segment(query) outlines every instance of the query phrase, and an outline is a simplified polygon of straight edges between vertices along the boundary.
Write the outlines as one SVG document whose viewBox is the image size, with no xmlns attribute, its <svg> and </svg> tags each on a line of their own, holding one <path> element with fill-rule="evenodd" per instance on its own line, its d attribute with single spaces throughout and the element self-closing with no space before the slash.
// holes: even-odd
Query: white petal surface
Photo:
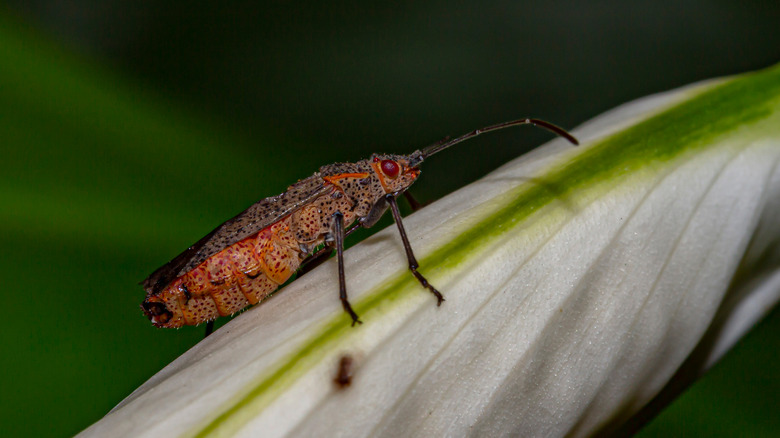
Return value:
<svg viewBox="0 0 780 438">
<path fill-rule="evenodd" d="M 334 259 L 292 284 L 268 302 L 241 315 L 160 372 L 82 436 L 368 436 L 562 436 L 614 431 L 667 386 L 702 338 L 713 340 L 695 352 L 706 359 L 689 366 L 689 375 L 699 373 L 720 357 L 780 297 L 780 170 L 780 85 L 776 68 L 762 73 L 774 81 L 774 95 L 755 97 L 764 107 L 734 115 L 725 96 L 747 94 L 729 84 L 755 83 L 761 76 L 714 82 L 644 99 L 617 109 L 574 131 L 584 143 L 575 149 L 558 139 L 404 220 L 423 272 L 448 299 L 441 307 L 408 273 L 402 247 L 394 229 L 386 229 L 345 253 L 349 293 L 365 324 L 351 329 L 338 300 Z M 333 382 L 340 356 L 353 355 L 356 370 L 351 387 L 339 389 Z M 675 137 L 680 149 L 655 141 L 653 135 Z M 634 128 L 659 123 L 666 131 Z"/>
</svg>

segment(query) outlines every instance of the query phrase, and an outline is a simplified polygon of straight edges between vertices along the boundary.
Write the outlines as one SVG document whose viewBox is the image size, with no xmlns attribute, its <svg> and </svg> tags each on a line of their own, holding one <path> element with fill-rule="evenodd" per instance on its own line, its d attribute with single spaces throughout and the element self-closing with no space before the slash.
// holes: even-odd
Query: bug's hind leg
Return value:
<svg viewBox="0 0 780 438">
<path fill-rule="evenodd" d="M 344 310 L 352 317 L 352 327 L 357 323 L 362 324 L 357 315 L 352 308 L 348 300 L 347 296 L 343 257 L 344 247 L 344 240 L 345 234 L 343 222 L 343 216 L 341 212 L 337 212 L 333 215 L 334 219 L 334 230 L 338 264 L 339 286 L 340 297 Z"/>
<path fill-rule="evenodd" d="M 333 253 L 334 247 L 327 244 L 303 260 L 296 274 L 296 279 L 301 277 L 326 261 Z M 361 227 L 360 222 L 346 231 L 345 237 L 349 236 L 352 232 Z"/>
<path fill-rule="evenodd" d="M 409 269 L 422 286 L 431 291 L 437 297 L 437 305 L 440 306 L 444 299 L 441 293 L 430 284 L 425 277 L 420 274 L 417 270 L 419 265 L 414 255 L 402 223 L 402 219 L 399 210 L 396 199 L 393 195 L 386 195 L 386 200 L 390 205 L 392 214 L 400 233 L 409 264 Z"/>
<path fill-rule="evenodd" d="M 213 333 L 214 327 L 214 320 L 211 320 L 206 323 L 204 338 L 204 339 Z"/>
<path fill-rule="evenodd" d="M 296 279 L 301 277 L 315 268 L 327 260 L 332 254 L 334 248 L 330 246 L 326 245 L 320 249 L 304 260 L 303 261 L 296 274 Z"/>
</svg>

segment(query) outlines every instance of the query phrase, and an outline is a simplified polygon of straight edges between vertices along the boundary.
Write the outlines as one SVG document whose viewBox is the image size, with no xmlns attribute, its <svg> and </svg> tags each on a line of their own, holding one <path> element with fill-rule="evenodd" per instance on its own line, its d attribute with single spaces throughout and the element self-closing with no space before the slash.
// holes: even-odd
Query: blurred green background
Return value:
<svg viewBox="0 0 780 438">
<path fill-rule="evenodd" d="M 155 330 L 137 308 L 144 294 L 137 282 L 216 226 L 260 198 L 273 195 L 327 163 L 361 159 L 373 152 L 406 153 L 444 137 L 512 118 L 536 116 L 570 128 L 625 101 L 708 78 L 762 68 L 780 61 L 780 2 L 677 1 L 673 2 L 427 1 L 373 5 L 369 2 L 322 2 L 88 1 L 16 0 L 0 4 L 0 238 L 4 250 L 0 265 L 6 320 L 0 335 L 2 378 L 0 397 L 0 428 L 3 436 L 69 436 L 99 419 L 131 391 L 202 338 L 203 327 L 169 331 Z M 643 430 L 645 436 L 777 436 L 779 315 L 777 310 L 711 372 Z M 413 191 L 420 200 L 433 200 L 473 180 L 551 136 L 530 128 L 504 131 L 467 143 L 429 163 Z"/>
</svg>

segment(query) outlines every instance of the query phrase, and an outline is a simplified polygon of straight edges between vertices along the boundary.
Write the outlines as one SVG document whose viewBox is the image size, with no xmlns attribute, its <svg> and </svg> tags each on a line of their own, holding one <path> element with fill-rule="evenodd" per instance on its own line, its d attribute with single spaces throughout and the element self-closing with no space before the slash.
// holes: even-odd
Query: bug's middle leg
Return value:
<svg viewBox="0 0 780 438">
<path fill-rule="evenodd" d="M 340 298 L 344 309 L 351 317 L 353 321 L 352 325 L 353 327 L 355 323 L 362 324 L 357 315 L 352 308 L 348 300 L 347 296 L 343 257 L 344 247 L 344 240 L 345 234 L 342 213 L 337 211 L 333 216 L 334 220 L 334 226 L 335 242 L 337 254 Z"/>
<path fill-rule="evenodd" d="M 440 306 L 444 299 L 441 293 L 428 282 L 426 278 L 417 271 L 419 265 L 413 252 L 402 223 L 402 219 L 399 210 L 395 196 L 391 195 L 386 195 L 386 200 L 390 205 L 392 214 L 399 230 L 407 257 L 409 266 L 409 269 L 422 286 L 431 291 L 437 297 L 437 306 Z"/>
</svg>

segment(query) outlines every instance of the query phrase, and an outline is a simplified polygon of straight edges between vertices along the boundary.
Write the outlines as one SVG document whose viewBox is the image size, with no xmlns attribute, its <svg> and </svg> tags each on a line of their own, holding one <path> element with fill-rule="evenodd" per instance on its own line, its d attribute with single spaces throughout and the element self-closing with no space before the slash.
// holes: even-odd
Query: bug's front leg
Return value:
<svg viewBox="0 0 780 438">
<path fill-rule="evenodd" d="M 437 297 L 437 306 L 440 306 L 444 299 L 441 293 L 430 284 L 425 277 L 420 274 L 417 270 L 419 265 L 413 252 L 402 223 L 402 219 L 399 210 L 395 196 L 388 194 L 385 198 L 390 205 L 392 214 L 399 230 L 407 257 L 410 271 L 420 283 L 424 287 L 430 290 Z"/>
<path fill-rule="evenodd" d="M 347 296 L 343 257 L 344 247 L 344 240 L 345 234 L 342 213 L 337 211 L 333 216 L 334 220 L 334 234 L 337 256 L 338 265 L 339 285 L 340 299 L 344 309 L 352 318 L 352 327 L 355 323 L 362 324 L 357 315 L 353 310 L 348 300 Z"/>
</svg>

